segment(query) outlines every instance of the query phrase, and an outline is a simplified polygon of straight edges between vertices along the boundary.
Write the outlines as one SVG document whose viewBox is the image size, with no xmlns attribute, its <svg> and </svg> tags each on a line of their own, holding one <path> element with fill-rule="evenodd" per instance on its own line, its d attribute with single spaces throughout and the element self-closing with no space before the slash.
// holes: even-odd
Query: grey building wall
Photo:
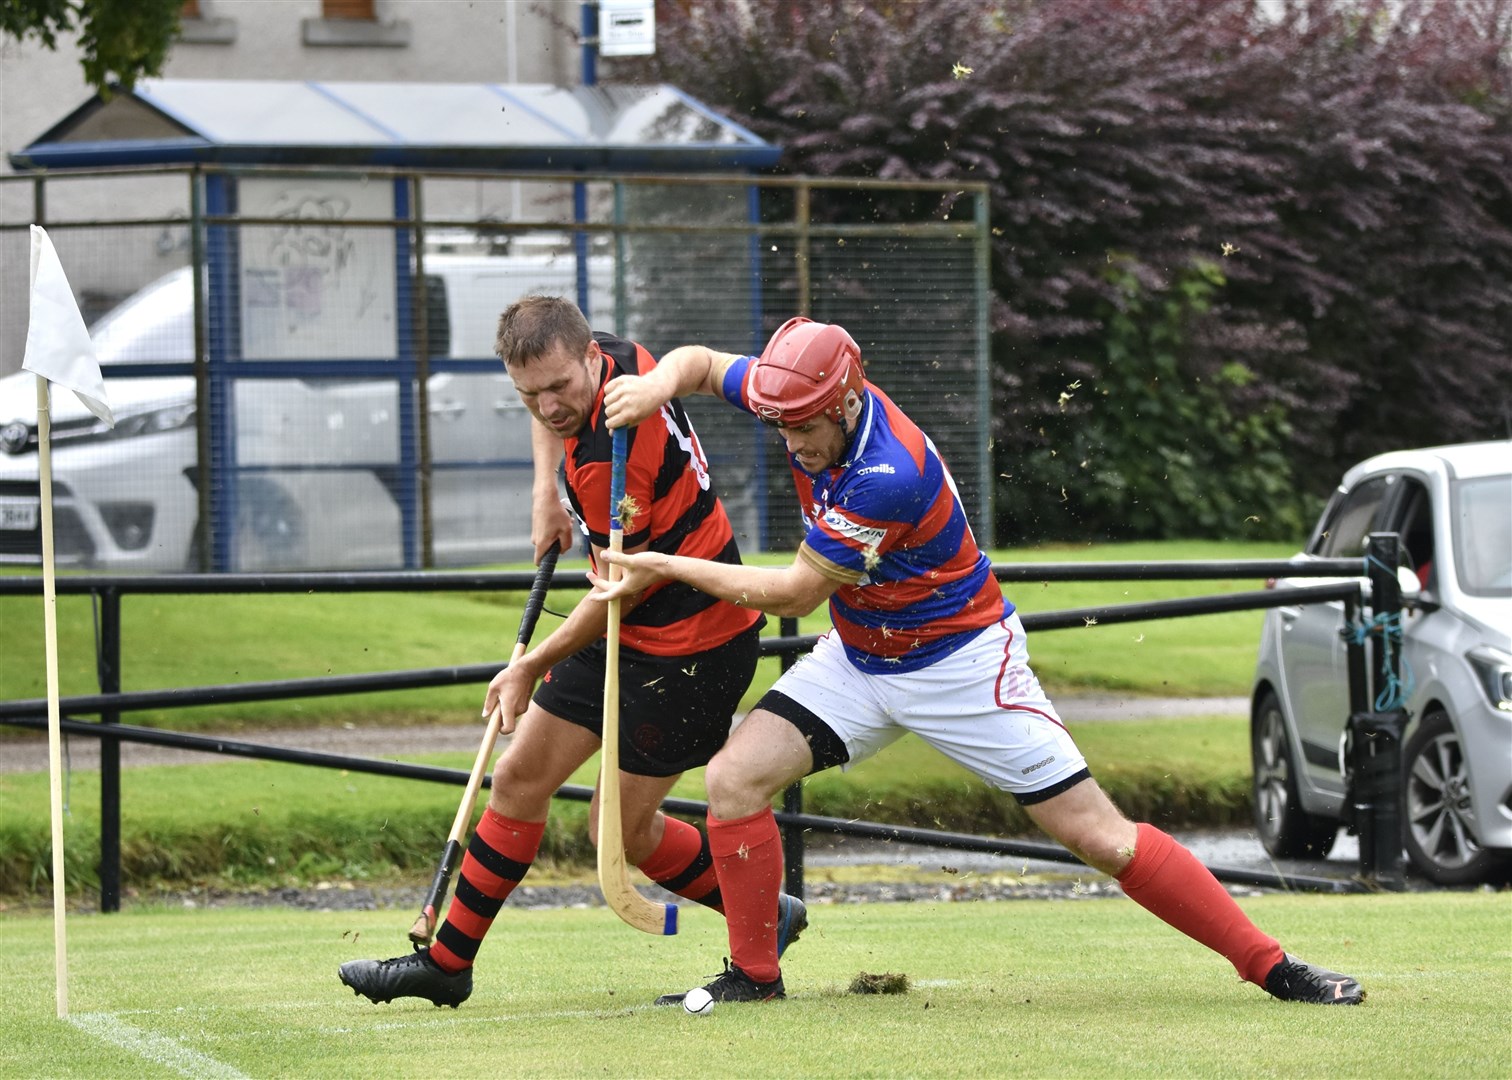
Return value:
<svg viewBox="0 0 1512 1080">
<path fill-rule="evenodd" d="M 169 78 L 224 78 L 577 84 L 581 79 L 581 50 L 570 30 L 581 23 L 578 0 L 377 0 L 375 24 L 322 19 L 320 0 L 200 0 L 201 19 L 186 22 L 181 39 L 173 47 L 162 74 Z M 54 52 L 35 42 L 0 38 L 0 150 L 6 155 L 24 147 L 93 96 L 83 77 L 75 41 L 62 39 Z M 23 233 L 0 242 L 0 375 L 19 369 L 24 347 L 28 277 L 27 247 Z M 159 191 L 133 186 L 131 216 L 168 215 L 182 204 L 182 184 L 176 181 Z M 0 184 L 0 221 L 30 221 L 30 184 Z M 76 293 L 112 295 L 123 283 L 109 280 L 109 266 L 69 275 Z M 508 219 L 513 208 L 503 206 L 467 207 Z M 109 206 L 102 192 L 98 213 L 122 215 L 128 208 Z M 612 62 L 601 62 L 600 79 L 612 79 Z M 0 177 L 14 172 L 0 154 Z"/>
</svg>

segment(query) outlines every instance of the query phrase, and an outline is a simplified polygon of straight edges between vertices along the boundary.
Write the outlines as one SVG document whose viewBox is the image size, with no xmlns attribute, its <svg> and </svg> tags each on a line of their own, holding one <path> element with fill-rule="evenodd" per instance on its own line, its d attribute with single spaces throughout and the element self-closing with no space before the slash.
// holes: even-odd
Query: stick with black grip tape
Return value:
<svg viewBox="0 0 1512 1080">
<path fill-rule="evenodd" d="M 439 865 L 416 919 L 407 935 L 417 948 L 429 945 L 436 929 L 438 913 L 450 885 L 450 881 L 463 850 L 462 841 L 470 824 L 477 796 L 503 722 L 502 709 L 496 708 L 490 718 Z M 560 551 L 560 544 L 554 542 L 540 562 L 523 611 L 510 663 L 516 663 L 526 650 L 542 609 Z"/>
</svg>

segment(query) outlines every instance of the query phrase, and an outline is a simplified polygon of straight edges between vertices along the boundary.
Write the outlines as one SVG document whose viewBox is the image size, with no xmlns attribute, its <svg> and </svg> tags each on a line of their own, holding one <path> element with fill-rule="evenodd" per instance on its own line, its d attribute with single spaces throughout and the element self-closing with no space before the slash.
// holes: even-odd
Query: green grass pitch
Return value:
<svg viewBox="0 0 1512 1080">
<path fill-rule="evenodd" d="M 375 1007 L 340 985 L 334 970 L 346 958 L 395 955 L 405 949 L 411 911 L 310 912 L 276 909 L 142 911 L 68 918 L 70 1019 L 55 1018 L 52 922 L 45 915 L 0 918 L 0 948 L 8 961 L 8 1006 L 0 1012 L 0 1076 L 495 1077 L 1033 1077 L 1056 1076 L 1504 1077 L 1512 1073 L 1512 893 L 1479 892 L 1341 897 L 1269 895 L 1241 901 L 1256 921 L 1295 954 L 1358 976 L 1370 995 L 1361 1008 L 1285 1005 L 1238 981 L 1226 962 L 1176 934 L 1126 899 L 814 906 L 810 931 L 786 958 L 787 1001 L 719 1007 L 706 1019 L 648 1005 L 657 993 L 694 986 L 720 967 L 724 925 L 713 913 L 687 909 L 681 936 L 655 940 L 622 926 L 607 910 L 504 911 L 484 947 L 473 997 L 456 1012 L 411 1000 Z M 913 988 L 901 996 L 855 996 L 845 988 L 862 971 L 906 973 Z"/>
</svg>

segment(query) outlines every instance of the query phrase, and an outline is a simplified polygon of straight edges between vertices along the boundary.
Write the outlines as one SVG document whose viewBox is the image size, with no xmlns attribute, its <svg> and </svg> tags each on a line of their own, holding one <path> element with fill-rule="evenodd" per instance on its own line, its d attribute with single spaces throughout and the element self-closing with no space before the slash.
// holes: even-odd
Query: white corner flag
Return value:
<svg viewBox="0 0 1512 1080">
<path fill-rule="evenodd" d="M 53 245 L 43 228 L 31 225 L 31 276 L 30 313 L 23 368 L 37 375 L 37 415 L 49 749 L 57 1015 L 62 1019 L 68 1016 L 66 933 L 66 897 L 64 871 L 61 748 L 51 459 L 50 454 L 50 383 L 56 383 L 73 391 L 92 413 L 113 428 L 113 414 L 106 399 L 100 366 L 86 327 Z"/>
<path fill-rule="evenodd" d="M 99 362 L 83 319 L 52 242 L 43 227 L 31 225 L 30 312 L 23 367 L 55 384 L 70 389 L 93 414 L 110 426 L 114 425 L 112 410 L 106 398 Z"/>
</svg>

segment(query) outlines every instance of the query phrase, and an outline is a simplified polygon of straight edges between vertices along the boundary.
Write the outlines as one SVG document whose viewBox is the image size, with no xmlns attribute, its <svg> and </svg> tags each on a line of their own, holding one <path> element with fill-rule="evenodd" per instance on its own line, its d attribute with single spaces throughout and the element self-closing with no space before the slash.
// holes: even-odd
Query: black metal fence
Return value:
<svg viewBox="0 0 1512 1080">
<path fill-rule="evenodd" d="M 489 682 L 499 667 L 497 663 L 130 692 L 121 691 L 121 599 L 127 595 L 298 594 L 415 591 L 528 591 L 535 575 L 525 572 L 372 572 L 287 574 L 69 575 L 56 581 L 58 595 L 94 595 L 99 609 L 98 656 L 100 693 L 60 698 L 61 731 L 101 740 L 101 910 L 116 911 L 120 902 L 120 742 L 133 742 L 460 785 L 467 783 L 467 771 L 328 754 L 121 724 L 122 713 L 140 710 L 265 701 Z M 1342 600 L 1349 625 L 1365 602 L 1361 578 L 1370 578 L 1372 609 L 1398 610 L 1402 599 L 1393 573 L 1395 536 L 1374 537 L 1367 559 L 1343 559 L 997 564 L 991 569 L 999 581 L 1157 581 L 1300 577 L 1342 578 L 1346 581 L 1168 600 L 1149 601 L 1020 615 L 1026 631 L 1050 630 Z M 1403 872 L 1397 820 L 1400 727 L 1368 711 L 1370 681 L 1363 644 L 1349 642 L 1351 728 L 1362 734 L 1356 741 L 1357 769 L 1374 786 L 1355 793 L 1351 808 L 1361 833 L 1361 878 L 1384 887 L 1400 886 Z M 800 785 L 788 790 L 777 818 L 784 831 L 788 891 L 803 894 L 804 832 L 812 831 L 1079 864 L 1079 860 L 1058 846 L 803 814 Z M 1315 891 L 1360 891 L 1361 883 L 1210 866 L 1219 881 Z M 785 667 L 813 647 L 818 635 L 799 635 L 796 619 L 782 619 L 780 635 L 762 640 L 762 655 L 781 657 Z M 46 699 L 0 701 L 0 725 L 46 728 Z M 41 577 L 0 577 L 0 596 L 41 596 Z M 1377 648 L 1374 682 L 1392 678 L 1393 650 Z M 664 808 L 674 813 L 704 814 L 706 803 L 670 798 Z M 590 788 L 567 784 L 557 797 L 587 802 Z M 78 714 L 99 716 L 95 723 L 74 719 Z"/>
</svg>

